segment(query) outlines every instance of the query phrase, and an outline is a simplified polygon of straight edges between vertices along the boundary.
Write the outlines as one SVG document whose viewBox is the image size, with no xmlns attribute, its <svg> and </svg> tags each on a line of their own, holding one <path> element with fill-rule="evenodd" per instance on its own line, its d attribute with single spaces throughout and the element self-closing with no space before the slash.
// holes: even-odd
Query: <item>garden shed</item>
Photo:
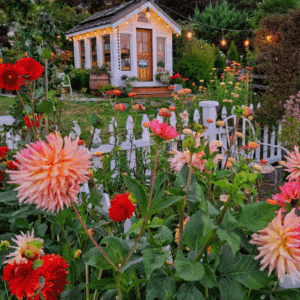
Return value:
<svg viewBox="0 0 300 300">
<path fill-rule="evenodd" d="M 155 75 L 159 72 L 168 71 L 172 73 L 173 69 L 172 52 L 172 38 L 173 34 L 181 35 L 181 27 L 165 12 L 153 1 L 140 0 L 133 0 L 129 2 L 97 13 L 83 21 L 77 26 L 69 30 L 66 34 L 67 39 L 73 40 L 74 46 L 75 68 L 90 68 L 93 62 L 97 61 L 100 65 L 103 61 L 108 65 L 111 85 L 124 86 L 124 82 L 121 80 L 122 75 L 135 76 L 140 80 L 134 83 L 134 87 L 161 87 L 164 85 L 155 79 Z"/>
</svg>

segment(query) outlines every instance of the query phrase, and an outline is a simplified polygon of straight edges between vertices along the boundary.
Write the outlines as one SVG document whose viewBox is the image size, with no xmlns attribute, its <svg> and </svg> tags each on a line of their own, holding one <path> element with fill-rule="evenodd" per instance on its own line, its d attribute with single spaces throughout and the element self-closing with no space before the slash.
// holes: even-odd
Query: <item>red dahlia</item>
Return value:
<svg viewBox="0 0 300 300">
<path fill-rule="evenodd" d="M 19 60 L 18 60 L 15 66 L 19 68 L 21 70 L 22 74 L 27 80 L 32 81 L 42 76 L 43 71 L 43 67 L 40 63 L 29 57 L 25 57 Z"/>
<path fill-rule="evenodd" d="M 10 161 L 8 164 L 8 168 L 11 170 L 17 170 L 18 168 L 19 167 L 15 164 L 19 164 L 21 163 L 17 160 L 13 160 L 15 161 Z"/>
<path fill-rule="evenodd" d="M 26 115 L 24 118 L 25 123 L 27 127 L 32 127 L 33 125 L 33 120 L 30 120 L 28 116 Z M 35 121 L 36 119 L 35 126 L 38 128 L 40 125 L 40 120 L 41 120 L 40 116 L 35 116 Z"/>
<path fill-rule="evenodd" d="M 43 295 L 46 300 L 57 300 L 59 295 L 64 291 L 65 285 L 69 283 L 67 280 L 67 274 L 70 273 L 66 270 L 69 266 L 65 260 L 61 256 L 53 254 L 48 254 L 41 257 L 40 259 L 44 261 L 43 265 L 37 269 L 39 275 L 45 279 L 45 283 L 41 291 Z M 41 296 L 37 295 L 33 300 L 39 300 Z"/>
<path fill-rule="evenodd" d="M 115 195 L 113 199 L 111 199 L 111 201 L 109 209 L 109 215 L 111 219 L 117 222 L 120 222 L 129 218 L 132 216 L 135 209 L 135 207 L 129 199 L 129 193 L 127 192 L 128 193 L 119 194 Z"/>
<path fill-rule="evenodd" d="M 10 149 L 6 146 L 2 146 L 1 148 L 0 146 L 0 158 L 2 158 L 6 156 L 6 154 L 9 150 Z"/>
<path fill-rule="evenodd" d="M 16 296 L 18 300 L 19 299 L 23 299 L 23 297 L 27 297 L 28 300 L 30 297 L 34 296 L 35 292 L 41 285 L 38 281 L 39 277 L 38 270 L 33 270 L 31 261 L 23 262 L 18 264 L 15 261 L 11 264 L 7 264 L 3 271 L 3 276 L 1 280 L 8 281 L 8 286 L 12 294 Z"/>
<path fill-rule="evenodd" d="M 5 174 L 1 169 L 0 171 L 0 182 L 4 181 L 4 178 Z"/>
<path fill-rule="evenodd" d="M 22 70 L 16 66 L 10 63 L 6 64 L 2 63 L 1 65 L 0 63 L 0 87 L 1 89 L 5 89 L 8 91 L 20 90 L 21 86 L 20 85 L 24 83 L 24 79 L 21 77 L 22 73 Z"/>
</svg>

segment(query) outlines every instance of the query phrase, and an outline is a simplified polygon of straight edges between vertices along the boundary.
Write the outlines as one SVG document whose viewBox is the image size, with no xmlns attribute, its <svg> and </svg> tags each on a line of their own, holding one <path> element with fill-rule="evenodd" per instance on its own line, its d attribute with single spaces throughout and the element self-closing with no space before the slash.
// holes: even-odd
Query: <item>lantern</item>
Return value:
<svg viewBox="0 0 300 300">
<path fill-rule="evenodd" d="M 247 47 L 249 47 L 250 43 L 250 41 L 248 37 L 244 42 L 244 46 Z"/>
<path fill-rule="evenodd" d="M 189 39 L 191 39 L 193 36 L 193 34 L 191 30 L 189 29 L 186 33 L 186 37 Z"/>
<path fill-rule="evenodd" d="M 149 6 L 148 8 L 147 6 L 146 12 L 146 16 L 149 20 L 150 19 L 151 15 Z"/>
</svg>

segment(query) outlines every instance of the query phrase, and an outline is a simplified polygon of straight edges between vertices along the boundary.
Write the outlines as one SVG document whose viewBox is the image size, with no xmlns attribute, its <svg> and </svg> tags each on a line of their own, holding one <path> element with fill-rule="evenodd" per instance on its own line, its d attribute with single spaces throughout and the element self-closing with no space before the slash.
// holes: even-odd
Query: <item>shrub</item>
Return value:
<svg viewBox="0 0 300 300">
<path fill-rule="evenodd" d="M 83 88 L 87 88 L 89 91 L 89 83 L 90 75 L 86 69 L 75 69 L 70 72 L 70 78 L 71 84 L 73 89 L 77 90 L 81 90 Z"/>
<path fill-rule="evenodd" d="M 193 81 L 199 81 L 200 79 L 209 80 L 210 73 L 216 59 L 215 54 L 215 47 L 203 42 L 204 41 L 195 40 L 185 45 L 183 57 L 174 65 L 174 70 L 180 73 L 182 77 L 186 77 Z"/>
<path fill-rule="evenodd" d="M 234 42 L 235 41 L 231 41 L 231 44 L 226 56 L 228 60 L 233 61 L 239 62 L 237 61 L 239 61 L 239 57 L 236 46 Z"/>
<path fill-rule="evenodd" d="M 216 47 L 215 50 L 216 59 L 214 65 L 215 69 L 216 67 L 218 71 L 218 75 L 222 75 L 220 74 L 224 71 L 223 70 L 226 66 L 226 62 L 225 55 L 220 51 L 219 47 Z"/>
<path fill-rule="evenodd" d="M 100 92 L 106 93 L 104 92 L 109 91 L 113 89 L 113 86 L 110 84 L 106 84 L 108 85 L 101 85 L 98 89 L 99 93 Z"/>
</svg>

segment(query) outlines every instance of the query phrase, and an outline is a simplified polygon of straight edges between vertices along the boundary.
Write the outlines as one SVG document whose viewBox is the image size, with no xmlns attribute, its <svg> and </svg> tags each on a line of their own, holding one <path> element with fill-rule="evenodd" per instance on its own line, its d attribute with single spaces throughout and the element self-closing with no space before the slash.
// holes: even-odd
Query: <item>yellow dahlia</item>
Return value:
<svg viewBox="0 0 300 300">
<path fill-rule="evenodd" d="M 93 166 L 91 160 L 92 154 L 86 149 L 78 145 L 78 138 L 73 141 L 70 136 L 64 138 L 64 146 L 62 137 L 57 133 L 46 136 L 48 143 L 40 140 L 37 142 L 26 145 L 27 149 L 19 151 L 15 156 L 20 163 L 16 164 L 20 170 L 7 170 L 6 172 L 10 174 L 11 181 L 8 183 L 20 185 L 14 190 L 18 190 L 19 203 L 23 203 L 37 204 L 37 208 L 45 209 L 54 212 L 63 209 L 64 205 L 67 207 L 71 206 L 71 201 L 77 202 L 77 195 L 80 190 L 80 184 L 88 182 L 90 173 L 89 169 Z"/>
<path fill-rule="evenodd" d="M 260 270 L 264 270 L 269 265 L 269 276 L 275 268 L 278 279 L 282 280 L 285 274 L 288 274 L 292 279 L 294 283 L 295 281 L 292 275 L 295 273 L 300 279 L 300 273 L 298 272 L 300 269 L 300 218 L 295 213 L 295 207 L 291 212 L 287 214 L 282 222 L 281 213 L 280 209 L 274 220 L 269 223 L 267 227 L 252 235 L 253 239 L 249 242 L 252 244 L 258 245 L 259 255 L 255 257 L 256 260 L 263 257 L 261 261 L 262 266 Z"/>
</svg>

